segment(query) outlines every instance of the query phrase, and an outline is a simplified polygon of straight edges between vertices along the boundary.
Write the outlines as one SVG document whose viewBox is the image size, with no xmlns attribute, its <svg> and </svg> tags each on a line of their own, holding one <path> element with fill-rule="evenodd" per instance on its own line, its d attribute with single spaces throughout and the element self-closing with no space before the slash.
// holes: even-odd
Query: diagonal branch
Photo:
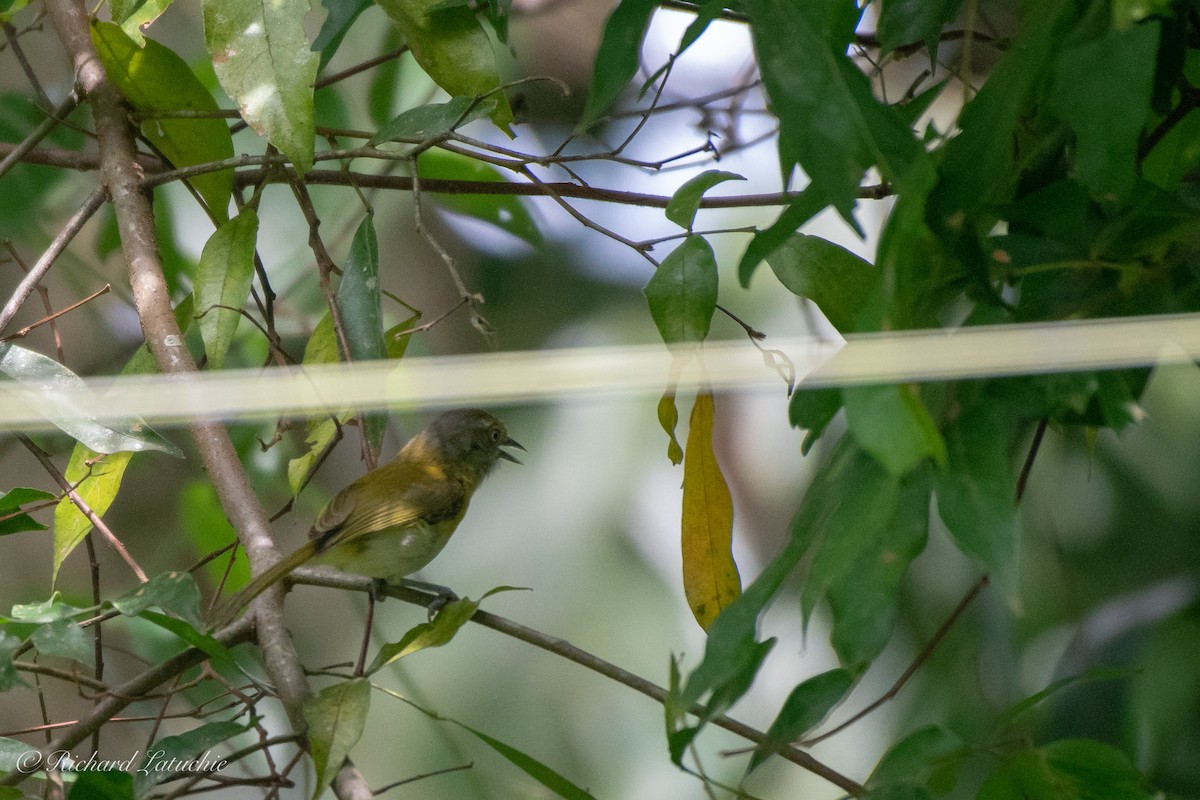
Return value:
<svg viewBox="0 0 1200 800">
<path fill-rule="evenodd" d="M 167 374 L 193 373 L 197 368 L 176 324 L 159 253 L 150 199 L 143 193 L 134 137 L 121 94 L 107 79 L 90 38 L 88 17 L 81 0 L 46 0 L 45 8 L 74 64 L 77 83 L 93 108 L 100 149 L 101 176 L 112 200 L 135 303 L 145 338 L 161 370 Z M 221 504 L 256 572 L 264 571 L 280 557 L 263 507 L 254 493 L 225 427 L 212 423 L 195 423 L 189 428 Z M 270 674 L 294 729 L 304 731 L 303 703 L 311 694 L 297 654 L 283 624 L 282 591 L 269 591 L 255 603 L 256 630 Z"/>
</svg>

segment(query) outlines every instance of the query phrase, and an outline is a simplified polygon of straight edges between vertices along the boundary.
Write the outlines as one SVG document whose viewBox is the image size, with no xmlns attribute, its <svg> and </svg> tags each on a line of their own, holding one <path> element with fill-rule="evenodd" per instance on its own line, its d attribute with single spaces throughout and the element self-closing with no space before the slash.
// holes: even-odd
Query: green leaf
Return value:
<svg viewBox="0 0 1200 800">
<path fill-rule="evenodd" d="M 543 244 L 543 238 L 532 213 L 521 198 L 515 196 L 474 194 L 435 194 L 431 195 L 438 206 L 448 211 L 464 215 L 492 226 L 536 246 Z M 504 178 L 496 168 L 477 159 L 444 150 L 429 150 L 419 155 L 418 162 L 421 177 L 472 181 L 503 182 Z"/>
<path fill-rule="evenodd" d="M 68 482 L 75 487 L 76 492 L 97 516 L 102 517 L 116 497 L 126 468 L 132 455 L 128 452 L 120 452 L 102 457 L 80 444 L 76 445 L 64 474 Z M 93 527 L 91 522 L 74 504 L 69 498 L 63 497 L 55 508 L 54 521 L 54 555 L 52 575 L 52 582 L 56 580 L 58 572 L 66 558 Z"/>
<path fill-rule="evenodd" d="M 386 142 L 406 140 L 422 140 L 438 138 L 463 125 L 486 116 L 494 111 L 496 104 L 494 99 L 479 100 L 471 96 L 459 96 L 442 103 L 432 103 L 405 110 L 382 127 L 368 143 L 373 146 Z"/>
<path fill-rule="evenodd" d="M 1066 800 L 1070 795 L 1058 793 L 1054 780 L 1054 776 L 1039 753 L 1028 747 L 1011 754 L 986 777 L 976 796 L 978 800 L 1060 800 Z"/>
<path fill-rule="evenodd" d="M 39 353 L 12 344 L 0 343 L 0 373 L 13 380 L 0 386 L 21 396 L 51 422 L 73 438 L 95 451 L 109 454 L 124 451 L 158 450 L 183 458 L 183 452 L 168 441 L 160 437 L 140 421 L 130 424 L 98 422 L 88 409 L 102 407 L 102 401 L 94 395 L 81 378 L 58 362 Z"/>
<path fill-rule="evenodd" d="M 878 35 L 883 53 L 889 53 L 902 46 L 917 42 L 924 42 L 933 59 L 943 26 L 955 17 L 962 0 L 893 0 L 879 7 Z"/>
<path fill-rule="evenodd" d="M 410 629 L 398 642 L 388 643 L 381 647 L 376 657 L 366 671 L 368 676 L 403 657 L 427 648 L 442 646 L 450 642 L 461 627 L 467 623 L 479 608 L 479 601 L 473 601 L 468 598 L 461 598 L 445 605 L 438 613 L 433 621 L 419 624 Z"/>
<path fill-rule="evenodd" d="M 217 764 L 227 763 L 207 752 L 217 745 L 249 730 L 251 725 L 228 721 L 218 721 L 206 724 L 182 734 L 165 737 L 154 742 L 147 750 L 136 771 L 135 792 L 138 797 L 143 797 L 158 784 L 187 774 L 200 772 L 207 768 L 217 769 Z"/>
<path fill-rule="evenodd" d="M 668 743 L 671 760 L 677 766 L 681 766 L 686 749 L 707 723 L 730 708 L 748 692 L 776 640 L 772 638 L 762 642 L 748 642 L 740 651 L 736 660 L 729 664 L 733 668 L 725 680 L 714 686 L 698 723 L 694 727 L 675 730 L 673 723 L 668 729 Z"/>
<path fill-rule="evenodd" d="M 831 642 L 841 662 L 857 672 L 862 670 L 881 653 L 891 637 L 899 609 L 899 592 L 910 564 L 924 549 L 928 535 L 931 480 L 928 470 L 919 470 L 902 485 L 893 516 L 883 527 L 875 546 L 865 549 L 849 573 L 850 578 L 829 585 L 828 596 L 833 624 Z"/>
<path fill-rule="evenodd" d="M 41 603 L 27 604 L 19 604 L 12 606 L 8 619 L 14 621 L 40 624 L 68 618 L 79 614 L 86 610 L 61 602 L 60 592 L 54 592 L 51 598 Z"/>
<path fill-rule="evenodd" d="M 751 30 L 755 52 L 771 107 L 780 120 L 779 147 L 781 169 L 785 185 L 798 164 L 811 181 L 811 189 L 857 230 L 853 215 L 858 189 L 866 170 L 874 165 L 885 179 L 894 181 L 923 150 L 899 114 L 876 99 L 867 75 L 846 55 L 860 12 L 854 5 L 831 0 L 797 3 L 786 0 L 750 0 L 745 4 L 751 15 Z"/>
<path fill-rule="evenodd" d="M 137 616 L 150 607 L 157 607 L 177 615 L 197 628 L 203 627 L 203 623 L 200 611 L 200 592 L 191 574 L 186 572 L 168 572 L 157 575 L 116 600 L 112 601 L 113 608 L 127 616 Z"/>
<path fill-rule="evenodd" d="M 29 753 L 33 749 L 28 743 L 5 737 L 0 737 L 0 773 L 11 773 L 17 771 L 23 764 L 22 757 L 29 758 Z M 13 799 L 3 795 L 3 800 L 21 800 L 25 795 L 19 791 Z"/>
<path fill-rule="evenodd" d="M 927 198 L 938 180 L 933 159 L 921 158 L 897 182 L 898 197 L 881 234 L 876 256 L 876 267 L 881 283 L 880 291 L 871 297 L 871 303 L 858 313 L 855 321 L 859 331 L 941 327 L 939 315 L 949 303 L 961 297 L 963 279 L 959 262 L 942 256 L 942 241 L 934 236 L 927 223 Z M 976 278 L 976 293 L 992 299 L 996 295 L 992 286 L 982 275 Z"/>
<path fill-rule="evenodd" d="M 1067 792 L 1071 795 L 1088 800 L 1141 800 L 1152 796 L 1143 777 L 1124 753 L 1103 742 L 1081 739 L 1066 739 L 1050 743 L 1041 749 L 1049 765 L 1060 776 L 1059 793 L 1065 783 Z"/>
<path fill-rule="evenodd" d="M 65 475 L 91 509 L 101 517 L 115 498 L 122 482 L 123 475 L 131 457 L 130 453 L 116 453 L 100 459 L 100 454 L 77 442 L 74 448 Z M 53 573 L 55 579 L 62 562 L 92 528 L 91 521 L 68 499 L 64 497 L 55 508 L 55 549 Z M 155 360 L 147 345 L 143 344 L 128 361 L 121 374 L 130 375 L 151 373 L 158 369 Z M 192 319 L 194 296 L 190 294 L 173 309 L 176 321 L 182 331 L 186 332 Z"/>
<path fill-rule="evenodd" d="M 236 103 L 244 120 L 286 156 L 302 176 L 312 168 L 314 148 L 314 121 L 313 90 L 319 59 L 310 49 L 303 25 L 309 6 L 307 0 L 276 0 L 270 3 L 248 2 L 241 0 L 202 0 L 206 42 L 216 74 L 223 88 Z"/>
<path fill-rule="evenodd" d="M 39 626 L 32 634 L 31 641 L 40 654 L 47 656 L 54 656 L 72 659 L 90 667 L 94 667 L 94 640 L 76 621 L 68 619 L 59 619 Z"/>
<path fill-rule="evenodd" d="M 596 56 L 586 104 L 578 128 L 582 131 L 590 127 L 605 114 L 633 78 L 639 68 L 641 47 L 650 19 L 657 5 L 656 0 L 621 0 L 608 18 Z"/>
<path fill-rule="evenodd" d="M 754 752 L 747 768 L 747 774 L 756 768 L 773 754 L 773 749 L 785 746 L 807 733 L 823 721 L 832 709 L 842 702 L 855 683 L 854 675 L 841 668 L 822 673 L 806 680 L 796 686 L 785 700 L 778 714 L 767 731 L 764 740 Z"/>
<path fill-rule="evenodd" d="M 748 246 L 739 263 L 738 270 L 739 282 L 743 288 L 748 288 L 751 279 L 759 264 L 770 257 L 778 247 L 786 243 L 799 228 L 823 209 L 825 205 L 824 199 L 810 187 L 794 198 L 771 226 L 756 233 Z"/>
<path fill-rule="evenodd" d="M 409 705 L 433 720 L 452 724 L 469 732 L 554 793 L 568 800 L 595 800 L 592 796 L 557 772 L 531 756 L 493 737 L 453 719 L 446 717 L 406 700 Z"/>
<path fill-rule="evenodd" d="M 15 15 L 29 3 L 29 0 L 0 0 L 0 21 L 7 21 L 12 19 Z"/>
<path fill-rule="evenodd" d="M 386 358 L 386 350 L 383 340 L 381 293 L 379 274 L 379 252 L 372 217 L 367 215 L 356 232 L 347 257 L 342 266 L 343 273 L 336 298 L 351 360 L 380 360 Z M 387 424 L 387 414 L 367 414 L 365 418 L 367 440 L 374 451 L 378 452 Z"/>
<path fill-rule="evenodd" d="M 980 563 L 995 583 L 1013 603 L 1018 596 L 1016 547 L 1019 518 L 1016 512 L 1014 471 L 1009 462 L 1008 452 L 1016 431 L 1006 428 L 1006 422 L 991 409 L 981 407 L 967 410 L 954 422 L 943 430 L 948 454 L 945 467 L 935 472 L 934 483 L 939 515 L 960 549 Z"/>
<path fill-rule="evenodd" d="M 744 176 L 732 172 L 716 170 L 709 170 L 688 180 L 674 193 L 665 210 L 667 219 L 690 231 L 703 196 L 709 189 L 723 182 L 734 180 L 745 180 Z"/>
<path fill-rule="evenodd" d="M 214 665 L 223 671 L 232 672 L 238 669 L 231 652 L 210 635 L 200 632 L 197 628 L 182 620 L 149 610 L 143 610 L 137 616 L 173 634 L 186 644 L 205 653 Z"/>
<path fill-rule="evenodd" d="M 680 56 L 685 51 L 703 34 L 711 22 L 719 16 L 729 4 L 727 0 L 704 0 L 696 11 L 696 16 L 685 31 L 676 52 L 676 57 Z"/>
<path fill-rule="evenodd" d="M 341 360 L 339 347 L 330 312 L 326 311 L 314 329 L 305 346 L 303 357 L 303 364 L 308 365 L 337 363 Z"/>
<path fill-rule="evenodd" d="M 379 251 L 372 218 L 369 214 L 359 226 L 352 241 L 348 256 L 342 265 L 343 275 L 337 294 L 337 301 L 351 356 L 352 360 L 378 360 L 386 357 L 382 336 L 381 292 L 379 278 Z"/>
<path fill-rule="evenodd" d="M 232 219 L 220 225 L 205 244 L 196 271 L 194 291 L 195 307 L 210 369 L 221 369 L 241 318 L 239 311 L 245 305 L 254 277 L 254 258 L 259 222 L 255 209 L 246 206 Z"/>
<path fill-rule="evenodd" d="M 1027 112 L 1028 106 L 1046 72 L 1049 61 L 1061 48 L 1066 26 L 1070 24 L 1075 4 L 1066 0 L 1046 0 L 1037 11 L 1038 24 L 1023 25 L 981 89 L 964 107 L 957 126 L 961 132 L 946 144 L 940 170 L 941 182 L 937 191 L 936 216 L 944 221 L 986 204 L 1005 202 L 1011 198 L 1018 172 L 1014 167 L 1014 140 Z"/>
<path fill-rule="evenodd" d="M 308 734 L 316 775 L 313 800 L 320 796 L 336 775 L 346 757 L 362 735 L 370 705 L 370 682 L 363 677 L 328 686 L 304 704 L 303 714 L 308 726 Z"/>
<path fill-rule="evenodd" d="M 24 531 L 37 530 L 46 530 L 47 526 L 36 521 L 26 513 L 17 513 L 21 506 L 30 503 L 43 502 L 53 500 L 56 496 L 51 493 L 36 489 L 18 487 L 10 490 L 0 496 L 0 536 Z"/>
<path fill-rule="evenodd" d="M 389 328 L 384 334 L 384 340 L 387 359 L 400 359 L 404 356 L 412 336 L 407 334 L 415 328 L 422 316 L 420 311 L 413 310 L 413 315 L 408 319 Z"/>
<path fill-rule="evenodd" d="M 885 471 L 849 437 L 844 437 L 826 469 L 842 476 L 838 481 L 814 482 L 806 494 L 792 526 L 792 539 L 804 543 L 811 559 L 801 593 L 801 612 L 805 621 L 809 619 L 818 601 L 832 588 L 852 583 L 858 587 L 856 570 L 865 558 L 882 550 L 886 529 L 896 515 L 901 494 L 899 479 Z"/>
<path fill-rule="evenodd" d="M 6 692 L 18 685 L 25 685 L 17 672 L 13 662 L 14 653 L 24 644 L 21 638 L 11 635 L 6 632 L 0 631 L 0 692 Z"/>
<path fill-rule="evenodd" d="M 1080 181 L 1091 189 L 1095 196 L 1125 196 L 1131 191 L 1137 178 L 1139 139 L 1151 113 L 1150 104 L 1159 49 L 1160 23 L 1154 19 L 1121 31 L 1111 30 L 1099 39 L 1067 49 L 1058 60 L 1049 97 L 1051 111 L 1070 125 L 1076 134 L 1075 171 Z"/>
<path fill-rule="evenodd" d="M 462 6 L 431 13 L 438 0 L 376 0 L 398 27 L 408 43 L 415 60 L 438 85 L 453 97 L 465 96 L 482 97 L 486 95 L 497 103 L 490 116 L 499 129 L 511 134 L 509 127 L 513 120 L 512 112 L 506 97 L 500 89 L 500 78 L 491 42 L 471 9 Z"/>
<path fill-rule="evenodd" d="M 766 256 L 773 271 L 787 289 L 814 302 L 834 327 L 843 334 L 857 331 L 857 316 L 878 288 L 881 273 L 873 265 L 838 245 L 821 238 L 797 233 L 792 235 L 783 243 Z"/>
<path fill-rule="evenodd" d="M 67 800 L 134 800 L 133 777 L 131 773 L 120 770 L 85 770 L 77 773 L 73 786 L 67 796 Z"/>
<path fill-rule="evenodd" d="M 1103 667 L 1093 669 L 1079 675 L 1070 676 L 1057 680 L 1038 692 L 1011 705 L 998 716 L 993 725 L 994 730 L 999 734 L 1007 733 L 1020 717 L 1056 693 L 1081 684 L 1130 678 L 1131 674 L 1129 669 Z"/>
<path fill-rule="evenodd" d="M 457 723 L 461 727 L 471 733 L 498 753 L 558 796 L 567 800 L 595 800 L 594 796 L 535 758 L 511 746 L 472 727 Z"/>
<path fill-rule="evenodd" d="M 947 460 L 946 447 L 933 420 L 913 386 L 903 385 L 846 386 L 842 391 L 849 428 L 864 450 L 871 454 L 893 476 L 902 477 L 928 457 L 943 466 Z"/>
<path fill-rule="evenodd" d="M 712 249 L 702 236 L 690 235 L 669 255 L 664 259 L 643 291 L 649 303 L 651 315 L 665 343 L 672 345 L 702 341 L 707 335 L 717 302 L 718 282 L 717 266 Z"/>
<path fill-rule="evenodd" d="M 289 460 L 287 470 L 289 486 L 294 496 L 298 495 L 327 449 L 339 439 L 339 425 L 344 425 L 354 417 L 353 412 L 346 411 L 339 414 L 337 418 L 331 417 L 325 418 L 309 426 L 305 441 L 306 451 L 296 458 Z"/>
<path fill-rule="evenodd" d="M 986 777 L 977 796 L 982 800 L 1009 800 L 1013 798 L 1030 798 L 1034 800 L 1142 800 L 1151 797 L 1144 780 L 1125 755 L 1111 746 L 1097 741 L 1077 739 L 1055 741 L 1039 750 L 1021 749 L 1011 754 Z"/>
<path fill-rule="evenodd" d="M 535 246 L 541 245 L 542 237 L 532 213 L 520 198 L 493 194 L 432 194 L 434 203 L 446 210 L 476 219 L 517 237 Z M 418 159 L 421 178 L 434 178 L 454 180 L 505 182 L 499 170 L 479 160 L 444 150 L 426 150 Z"/>
<path fill-rule="evenodd" d="M 189 480 L 181 491 L 178 509 L 178 525 L 191 544 L 196 558 L 225 547 L 236 538 L 235 532 L 225 515 L 215 490 L 210 482 L 201 478 Z M 226 591 L 235 591 L 246 585 L 251 577 L 249 563 L 243 548 L 236 548 L 232 552 L 205 564 L 204 570 L 212 586 L 220 585 L 223 580 Z"/>
<path fill-rule="evenodd" d="M 3 188 L 0 192 L 0 219 L 4 220 L 4 235 L 8 237 L 27 236 L 27 242 L 45 241 L 45 209 L 67 176 L 66 172 L 56 167 L 25 163 L 15 163 L 3 176 Z M 12 143 L 20 142 L 45 119 L 47 113 L 30 100 L 28 95 L 13 91 L 0 92 L 0 141 Z M 78 150 L 83 145 L 78 133 L 60 125 L 50 131 L 43 144 Z M 68 117 L 77 125 L 88 125 L 81 119 L 86 110 L 80 110 Z M 15 74 L 9 68 L 5 74 Z M 5 16 L 0 10 L 0 21 Z"/>
<path fill-rule="evenodd" d="M 792 426 L 806 431 L 801 447 L 801 455 L 807 455 L 813 445 L 821 436 L 828 425 L 843 405 L 841 390 L 836 388 L 806 389 L 800 386 L 793 394 L 789 404 L 789 421 Z"/>
<path fill-rule="evenodd" d="M 141 49 L 116 23 L 93 22 L 92 38 L 107 75 L 138 112 L 147 114 L 180 111 L 210 112 L 218 110 L 217 103 L 184 61 L 168 48 L 148 38 Z M 192 119 L 147 119 L 141 125 L 142 134 L 177 168 L 232 158 L 234 154 L 232 139 L 226 122 L 218 117 Z M 232 188 L 232 169 L 194 176 L 188 180 L 218 219 L 226 219 Z"/>
<path fill-rule="evenodd" d="M 371 124 L 378 128 L 384 125 L 396 115 L 397 104 L 402 101 L 405 74 L 403 58 L 393 58 L 377 66 L 372 70 L 367 92 L 367 105 Z M 403 38 L 396 26 L 387 26 L 385 30 L 380 31 L 381 40 L 378 46 L 380 52 L 389 53 L 396 50 L 404 44 Z"/>
<path fill-rule="evenodd" d="M 312 45 L 312 49 L 321 53 L 318 70 L 323 70 L 335 54 L 348 30 L 361 13 L 372 5 L 372 0 L 322 0 L 322 5 L 326 8 L 328 13 L 316 38 Z"/>
<path fill-rule="evenodd" d="M 146 41 L 142 31 L 156 20 L 170 5 L 173 0 L 110 0 L 110 9 L 114 23 L 118 24 L 128 37 L 140 46 L 144 45 Z"/>
<path fill-rule="evenodd" d="M 950 730 L 933 724 L 916 730 L 892 746 L 876 766 L 869 779 L 867 785 L 872 788 L 889 784 L 909 783 L 928 784 L 936 790 L 943 787 L 946 792 L 953 785 L 958 768 L 969 753 L 961 739 Z M 950 786 L 943 785 L 949 779 Z"/>
</svg>

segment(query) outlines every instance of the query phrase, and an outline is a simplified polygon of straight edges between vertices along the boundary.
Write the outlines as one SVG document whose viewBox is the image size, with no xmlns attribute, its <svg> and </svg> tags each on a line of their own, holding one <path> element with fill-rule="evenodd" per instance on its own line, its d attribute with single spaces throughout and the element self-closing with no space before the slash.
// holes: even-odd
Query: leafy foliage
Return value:
<svg viewBox="0 0 1200 800">
<path fill-rule="evenodd" d="M 1200 21 L 1194 1 L 1039 0 L 999 15 L 960 0 L 671 2 L 691 15 L 673 55 L 652 65 L 642 47 L 662 2 L 621 0 L 604 21 L 584 108 L 571 136 L 544 126 L 516 146 L 491 140 L 525 130 L 524 80 L 508 86 L 509 5 L 505 0 L 324 0 L 327 15 L 314 42 L 305 35 L 306 3 L 204 0 L 204 39 L 216 78 L 242 119 L 229 126 L 210 77 L 144 32 L 170 2 L 113 0 L 111 22 L 93 22 L 89 33 L 110 82 L 129 105 L 156 171 L 206 165 L 186 179 L 216 227 L 195 264 L 173 242 L 171 203 L 158 191 L 160 252 L 175 255 L 161 285 L 131 287 L 148 336 L 153 328 L 144 297 L 190 294 L 176 309 L 181 328 L 198 318 L 198 334 L 170 346 L 202 348 L 211 371 L 261 362 L 289 367 L 402 357 L 422 324 L 405 300 L 399 324 L 384 283 L 435 287 L 393 217 L 375 210 L 377 190 L 437 185 L 420 199 L 554 260 L 553 270 L 480 257 L 464 269 L 456 242 L 418 216 L 415 233 L 443 265 L 472 325 L 491 335 L 474 281 L 521 296 L 520 316 L 541 317 L 547 308 L 581 316 L 593 284 L 569 297 L 567 272 L 540 211 L 519 194 L 534 194 L 653 265 L 643 289 L 650 321 L 676 360 L 656 410 L 672 464 L 682 463 L 681 564 L 684 598 L 707 635 L 698 664 L 671 655 L 664 708 L 669 759 L 684 769 L 700 757 L 701 736 L 754 689 L 778 642 L 763 620 L 775 608 L 813 630 L 826 611 L 835 666 L 792 687 L 748 759 L 746 775 L 777 754 L 813 768 L 793 743 L 818 731 L 892 642 L 895 625 L 922 604 L 907 596 L 910 567 L 939 532 L 1017 609 L 1030 576 L 1023 551 L 1021 495 L 1045 429 L 1095 442 L 1139 420 L 1148 370 L 987 378 L 939 384 L 800 386 L 789 400 L 788 422 L 805 432 L 801 451 L 819 463 L 778 549 L 744 589 L 733 555 L 735 497 L 753 488 L 716 460 L 722 424 L 710 389 L 697 393 L 681 448 L 676 379 L 731 318 L 771 360 L 758 331 L 731 311 L 747 296 L 719 280 L 727 260 L 745 289 L 766 261 L 771 292 L 804 302 L 845 338 L 911 331 L 1200 311 L 1196 175 L 1200 162 Z M 953 717 L 898 735 L 863 786 L 836 773 L 832 779 L 852 796 L 926 798 L 977 790 L 979 797 L 1144 798 L 1157 789 L 1124 752 L 1152 753 L 1138 765 L 1155 770 L 1197 693 L 1194 679 L 1173 694 L 1160 687 L 1133 692 L 1161 725 L 1136 724 L 1150 742 L 1104 741 L 1028 720 L 1049 696 L 1095 682 L 1087 671 L 1025 694 L 991 724 L 954 724 Z M 678 57 L 726 24 L 745 28 L 758 72 L 725 108 L 695 100 L 705 144 L 684 154 L 697 163 L 716 147 L 746 145 L 736 119 L 748 98 L 763 100 L 778 158 L 779 210 L 738 252 L 695 224 L 714 187 L 747 178 L 730 170 L 704 169 L 654 197 L 592 185 L 607 176 L 591 162 L 656 171 L 672 161 L 644 162 L 633 142 L 659 111 L 672 111 Z M 234 675 L 233 653 L 205 629 L 198 586 L 179 567 L 101 600 L 98 578 L 88 608 L 58 598 L 13 606 L 0 633 L 0 691 L 24 689 L 25 649 L 102 677 L 100 628 L 116 612 L 163 639 L 169 659 L 188 653 Z M 29 347 L 0 341 L 0 373 L 75 444 L 63 476 L 92 517 L 66 496 L 54 508 L 53 576 L 119 497 L 134 451 L 181 452 L 140 424 L 99 423 L 77 372 Z M 406 655 L 453 642 L 480 605 L 463 598 L 383 647 L 351 677 L 326 687 L 303 708 L 319 796 L 366 731 L 372 676 Z M 69 181 L 46 164 L 89 165 L 74 134 L 26 137 L 49 111 L 40 87 L 36 114 L 25 97 L 0 96 L 4 153 L 38 152 L 0 175 L 5 224 L 46 246 L 37 215 Z M 266 450 L 291 437 L 292 455 L 251 458 L 252 436 L 238 443 L 250 477 L 303 507 L 310 478 L 346 432 L 374 459 L 384 441 L 385 417 L 333 407 L 290 437 L 284 420 Z M 258 202 L 267 183 L 291 184 L 318 268 L 266 249 L 274 212 Z M 674 235 L 639 243 L 590 219 L 582 203 L 615 200 L 663 209 Z M 536 757 L 472 726 L 454 723 L 545 788 L 565 798 L 592 795 Z M 234 719 L 209 720 L 181 734 L 147 739 L 183 759 L 257 725 L 251 700 Z M 408 55 L 317 79 L 372 19 L 394 25 L 383 39 Z M 1184 613 L 1144 651 L 1167 673 L 1186 673 L 1195 620 Z M 32 507 L 60 496 L 20 487 L 0 495 L 0 535 L 43 528 Z M 140 796 L 171 775 L 110 780 L 81 774 L 70 796 Z M 256 515 L 212 491 L 191 501 L 206 521 L 225 515 L 240 535 Z M 872 246 L 847 248 L 801 228 L 828 209 Z M 243 123 L 265 138 L 266 155 L 237 177 L 227 165 Z M 155 241 L 121 213 L 97 238 L 101 259 L 131 235 Z M 342 183 L 353 223 L 325 225 L 330 197 L 307 185 Z M 896 685 L 897 692 L 949 634 L 941 628 Z M 360 69 L 375 69 L 363 104 L 352 83 L 329 90 Z M 877 231 L 868 227 L 866 199 L 889 198 Z M 154 356 L 140 347 L 125 372 L 152 370 Z M 0 767 L 12 771 L 18 751 L 0 741 Z M 359 171 L 362 157 L 410 171 Z M 623 97 L 645 103 L 627 130 Z M 23 14 L 20 1 L 0 4 L 5 24 Z M 928 71 L 892 69 L 898 61 L 929 59 Z M 5 27 L 12 50 L 27 33 Z M 343 168 L 314 171 L 320 158 Z M 621 144 L 588 149 L 611 135 Z"/>
</svg>

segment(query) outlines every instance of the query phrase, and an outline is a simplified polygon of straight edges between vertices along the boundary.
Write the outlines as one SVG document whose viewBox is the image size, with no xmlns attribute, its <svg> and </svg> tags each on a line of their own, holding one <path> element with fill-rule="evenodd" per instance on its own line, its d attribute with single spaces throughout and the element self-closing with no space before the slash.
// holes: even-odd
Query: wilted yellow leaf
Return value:
<svg viewBox="0 0 1200 800">
<path fill-rule="evenodd" d="M 712 446 L 714 403 L 711 392 L 701 392 L 697 396 L 692 412 L 684 460 L 682 527 L 682 559 L 685 596 L 699 624 L 706 630 L 724 607 L 730 604 L 741 592 L 740 577 L 731 552 L 733 511 L 731 495 L 721 471 Z"/>
</svg>

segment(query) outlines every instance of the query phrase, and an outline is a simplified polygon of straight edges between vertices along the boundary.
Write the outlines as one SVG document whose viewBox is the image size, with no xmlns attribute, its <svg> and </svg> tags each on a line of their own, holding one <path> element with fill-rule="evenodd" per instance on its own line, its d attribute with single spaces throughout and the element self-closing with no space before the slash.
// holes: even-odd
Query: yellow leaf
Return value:
<svg viewBox="0 0 1200 800">
<path fill-rule="evenodd" d="M 669 435 L 668 456 L 673 465 L 678 465 L 683 459 L 683 452 L 676 437 L 675 430 L 678 420 L 678 411 L 676 405 L 676 393 L 673 385 L 665 391 L 659 401 L 657 409 L 658 418 L 662 428 Z"/>
<path fill-rule="evenodd" d="M 684 461 L 682 524 L 682 559 L 685 596 L 699 624 L 706 630 L 724 607 L 730 604 L 741 593 L 740 578 L 731 552 L 733 511 L 731 495 L 715 456 L 712 445 L 714 402 L 711 392 L 701 392 L 697 396 L 691 415 Z"/>
<path fill-rule="evenodd" d="M 77 442 L 64 475 L 79 495 L 97 516 L 102 517 L 116 497 L 126 468 L 133 453 L 126 451 L 120 451 L 103 457 Z M 93 527 L 91 522 L 74 504 L 69 498 L 64 496 L 55 508 L 55 539 L 52 583 L 56 578 L 62 563 Z"/>
</svg>

